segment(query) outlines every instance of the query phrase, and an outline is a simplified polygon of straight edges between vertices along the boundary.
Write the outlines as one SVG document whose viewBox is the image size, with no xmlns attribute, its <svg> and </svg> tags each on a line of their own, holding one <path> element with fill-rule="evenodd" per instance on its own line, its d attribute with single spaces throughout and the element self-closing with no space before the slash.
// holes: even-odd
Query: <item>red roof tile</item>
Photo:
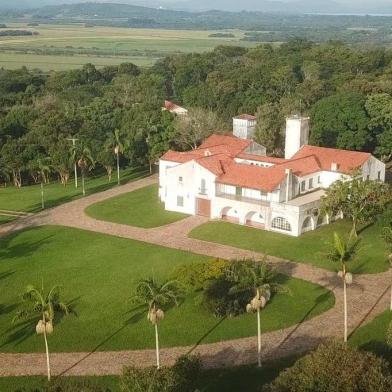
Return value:
<svg viewBox="0 0 392 392">
<path fill-rule="evenodd" d="M 167 110 L 172 111 L 178 109 L 184 109 L 184 108 L 170 101 L 166 100 L 165 100 L 164 104 L 164 108 Z"/>
<path fill-rule="evenodd" d="M 336 149 L 307 145 L 305 145 L 294 155 L 292 159 L 304 158 L 311 155 L 316 156 L 320 164 L 322 170 L 331 171 L 331 167 L 332 163 L 337 163 L 338 167 L 337 171 L 339 172 L 348 174 L 354 170 L 362 166 L 369 158 L 372 154 L 361 152 Z"/>
</svg>

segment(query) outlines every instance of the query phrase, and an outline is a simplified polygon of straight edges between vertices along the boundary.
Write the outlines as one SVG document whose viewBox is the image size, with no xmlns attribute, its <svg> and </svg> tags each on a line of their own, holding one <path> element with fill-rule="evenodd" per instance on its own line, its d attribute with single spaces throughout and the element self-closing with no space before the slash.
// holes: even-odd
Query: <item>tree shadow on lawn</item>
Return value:
<svg viewBox="0 0 392 392">
<path fill-rule="evenodd" d="M 373 340 L 359 346 L 360 349 L 371 352 L 378 356 L 380 356 L 389 361 L 391 361 L 392 355 L 392 347 L 388 346 L 385 342 Z"/>
<path fill-rule="evenodd" d="M 22 320 L 16 323 L 13 323 L 9 328 L 5 330 L 5 334 L 8 334 L 8 337 L 0 347 L 1 348 L 5 346 L 13 344 L 14 348 L 15 347 L 22 343 L 32 336 L 36 334 L 35 328 L 37 324 L 41 317 L 38 315 L 25 320 Z M 70 314 L 78 315 L 75 309 L 77 304 L 81 297 L 80 296 L 73 299 L 67 303 L 70 309 Z M 23 303 L 17 303 L 12 305 L 6 306 L 7 314 L 15 310 Z M 54 325 L 55 325 L 61 322 L 66 315 L 58 312 L 54 320 Z"/>
<path fill-rule="evenodd" d="M 96 345 L 93 349 L 80 359 L 60 373 L 58 376 L 62 376 L 64 375 L 77 366 L 97 351 L 127 327 L 132 324 L 134 324 L 141 320 L 145 316 L 146 312 L 146 308 L 144 305 L 140 305 L 126 312 L 125 314 L 132 314 L 127 320 L 125 320 L 123 324 L 112 333 L 103 340 Z"/>
<path fill-rule="evenodd" d="M 49 235 L 36 241 L 25 241 L 22 243 L 11 245 L 12 241 L 16 238 L 23 233 L 28 231 L 31 232 L 35 230 L 39 230 L 39 227 L 35 227 L 19 231 L 4 237 L 0 237 L 0 262 L 19 258 L 20 257 L 27 257 L 32 255 L 40 249 L 44 245 L 50 242 L 50 239 L 54 237 L 54 235 Z"/>
</svg>

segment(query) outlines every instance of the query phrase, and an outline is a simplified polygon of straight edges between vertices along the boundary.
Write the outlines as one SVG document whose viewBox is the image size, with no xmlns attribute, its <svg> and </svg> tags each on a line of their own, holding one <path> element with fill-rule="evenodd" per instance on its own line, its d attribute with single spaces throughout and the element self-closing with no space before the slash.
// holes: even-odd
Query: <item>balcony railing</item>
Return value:
<svg viewBox="0 0 392 392">
<path fill-rule="evenodd" d="M 265 206 L 270 206 L 270 202 L 268 201 L 253 198 L 236 195 L 227 194 L 219 191 L 216 192 L 216 197 L 224 198 L 226 199 L 238 201 L 243 202 Z"/>
</svg>

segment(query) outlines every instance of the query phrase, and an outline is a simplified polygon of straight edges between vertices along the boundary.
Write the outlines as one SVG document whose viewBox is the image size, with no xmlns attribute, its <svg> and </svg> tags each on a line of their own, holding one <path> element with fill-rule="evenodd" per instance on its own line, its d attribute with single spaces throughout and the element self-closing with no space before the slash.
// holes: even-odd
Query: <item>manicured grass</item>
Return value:
<svg viewBox="0 0 392 392">
<path fill-rule="evenodd" d="M 0 351 L 9 352 L 43 352 L 42 336 L 35 336 L 33 323 L 12 324 L 12 319 L 18 308 L 21 293 L 27 284 L 40 285 L 42 278 L 47 286 L 58 284 L 63 285 L 63 298 L 72 302 L 78 315 L 72 315 L 55 324 L 55 333 L 49 337 L 51 351 L 117 350 L 149 348 L 154 347 L 154 330 L 147 320 L 145 311 L 131 304 L 129 300 L 139 279 L 153 275 L 158 279 L 164 279 L 170 276 L 176 265 L 208 259 L 202 256 L 135 241 L 79 230 L 54 226 L 47 226 L 32 229 L 0 239 L 0 276 L 1 280 Z M 161 345 L 166 346 L 193 345 L 202 342 L 212 342 L 241 337 L 254 336 L 256 332 L 256 319 L 254 315 L 246 314 L 238 318 L 220 320 L 213 316 L 199 304 L 199 295 L 188 295 L 178 307 L 168 310 L 165 319 L 160 325 Z M 262 313 L 262 332 L 283 328 L 319 314 L 333 306 L 334 300 L 332 293 L 319 286 L 296 279 L 280 276 L 280 281 L 291 289 L 292 295 L 276 295 Z"/>
<path fill-rule="evenodd" d="M 355 346 L 368 351 L 371 351 L 379 355 L 383 356 L 390 361 L 392 360 L 392 348 L 389 348 L 386 343 L 386 335 L 389 325 L 392 321 L 392 312 L 388 310 L 383 313 L 367 324 L 366 324 L 355 331 L 350 338 L 349 341 L 352 346 Z"/>
<path fill-rule="evenodd" d="M 22 390 L 23 391 L 35 391 L 35 389 L 42 388 L 47 385 L 47 381 L 45 377 L 0 377 L 0 392 L 13 392 Z M 109 392 L 116 392 L 120 391 L 119 386 L 118 377 L 114 376 L 90 377 L 73 377 L 73 376 L 66 379 L 82 382 L 86 380 L 90 384 L 96 385 L 102 388 L 107 388 Z M 53 383 L 56 384 L 56 377 L 53 377 Z"/>
<path fill-rule="evenodd" d="M 11 186 L 4 188 L 0 188 L 0 209 L 19 211 L 36 212 L 41 210 L 41 202 L 40 185 L 32 185 L 19 188 Z M 79 181 L 79 188 L 75 190 L 74 181 L 72 178 L 65 187 L 58 182 L 54 182 L 45 186 L 45 207 L 48 208 L 82 197 L 82 189 Z M 117 185 L 117 180 L 113 177 L 110 183 L 105 175 L 94 177 L 86 177 L 86 195 L 98 192 L 103 191 Z M 125 183 L 145 176 L 149 173 L 144 169 L 139 168 L 135 169 L 126 169 L 121 172 L 121 182 Z"/>
<path fill-rule="evenodd" d="M 308 263 L 323 268 L 334 271 L 339 267 L 328 259 L 328 255 L 335 231 L 343 235 L 348 235 L 352 226 L 346 221 L 338 221 L 313 231 L 304 234 L 297 238 L 245 226 L 237 225 L 225 222 L 218 221 L 207 223 L 196 228 L 190 233 L 191 237 L 213 242 L 230 245 L 240 248 L 256 251 L 298 262 Z M 349 264 L 349 269 L 354 273 L 378 273 L 388 270 L 387 249 L 380 235 L 380 229 L 376 224 L 367 228 L 360 234 L 361 239 L 361 245 L 355 260 Z"/>
<path fill-rule="evenodd" d="M 158 194 L 158 185 L 156 184 L 125 194 L 117 196 L 89 206 L 86 210 L 87 214 L 97 219 L 107 221 L 134 226 L 148 228 L 156 227 L 175 222 L 186 217 L 187 215 L 173 212 L 165 211 L 164 204 L 159 201 Z"/>
<path fill-rule="evenodd" d="M 0 215 L 0 225 L 3 224 L 10 222 L 16 219 L 16 217 L 4 215 Z"/>
</svg>

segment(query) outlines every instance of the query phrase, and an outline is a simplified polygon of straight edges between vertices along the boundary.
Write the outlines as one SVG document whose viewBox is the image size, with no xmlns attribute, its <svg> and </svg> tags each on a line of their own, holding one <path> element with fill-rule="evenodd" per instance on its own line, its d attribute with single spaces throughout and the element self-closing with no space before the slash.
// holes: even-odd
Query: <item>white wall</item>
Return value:
<svg viewBox="0 0 392 392">
<path fill-rule="evenodd" d="M 215 182 L 216 176 L 198 164 L 194 160 L 186 163 L 169 168 L 166 171 L 166 184 L 167 194 L 165 198 L 165 210 L 181 212 L 193 215 L 196 214 L 196 198 L 199 197 L 210 199 L 215 197 Z M 205 194 L 201 194 L 201 182 L 203 178 L 205 180 L 206 190 Z M 183 198 L 183 206 L 178 205 L 178 197 Z"/>
<path fill-rule="evenodd" d="M 159 163 L 159 194 L 160 200 L 164 202 L 166 197 L 167 189 L 167 184 L 166 180 L 167 176 L 167 172 L 168 168 L 169 168 L 180 165 L 178 163 L 170 161 L 160 160 Z"/>
<path fill-rule="evenodd" d="M 303 145 L 308 144 L 309 130 L 309 118 L 293 116 L 286 119 L 285 147 L 285 159 L 291 159 L 295 154 Z"/>
<path fill-rule="evenodd" d="M 367 162 L 362 166 L 363 176 L 364 179 L 370 178 L 368 179 L 372 180 L 380 180 L 384 182 L 385 182 L 385 164 L 379 160 L 372 156 L 371 156 Z"/>
</svg>

